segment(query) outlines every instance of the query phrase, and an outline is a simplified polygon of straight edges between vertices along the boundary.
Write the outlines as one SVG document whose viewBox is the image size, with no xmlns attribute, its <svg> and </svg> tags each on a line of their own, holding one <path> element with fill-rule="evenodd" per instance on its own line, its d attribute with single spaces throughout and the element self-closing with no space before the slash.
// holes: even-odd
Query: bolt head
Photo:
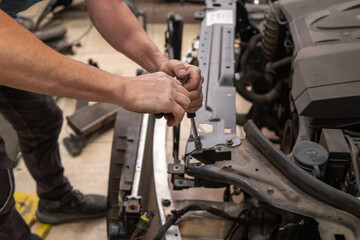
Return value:
<svg viewBox="0 0 360 240">
<path fill-rule="evenodd" d="M 195 148 L 198 148 L 196 149 L 202 148 L 202 143 L 198 141 L 196 141 L 195 144 Z"/>
<path fill-rule="evenodd" d="M 162 205 L 165 207 L 169 207 L 171 205 L 171 201 L 168 199 L 163 199 L 162 201 Z"/>
<path fill-rule="evenodd" d="M 227 146 L 228 145 L 232 145 L 234 142 L 232 138 L 228 138 L 226 141 Z"/>
<path fill-rule="evenodd" d="M 273 188 L 268 188 L 267 191 L 269 194 L 275 193 L 274 192 Z"/>
</svg>

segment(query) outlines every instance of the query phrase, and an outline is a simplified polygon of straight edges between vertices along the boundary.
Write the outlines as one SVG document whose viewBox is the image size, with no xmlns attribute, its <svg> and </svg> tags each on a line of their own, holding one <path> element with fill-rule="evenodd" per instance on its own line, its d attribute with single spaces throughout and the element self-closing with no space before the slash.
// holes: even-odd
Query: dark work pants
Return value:
<svg viewBox="0 0 360 240">
<path fill-rule="evenodd" d="M 69 199 L 72 188 L 70 184 L 63 174 L 63 169 L 60 159 L 58 141 L 58 136 L 60 132 L 62 123 L 62 112 L 51 97 L 1 86 L 0 89 L 0 112 L 12 125 L 17 132 L 21 151 L 26 165 L 37 184 L 37 193 L 40 198 L 39 204 L 46 209 L 53 209 L 63 205 Z M 6 155 L 4 141 L 0 138 L 0 240 L 4 239 L 19 240 L 17 239 L 26 240 L 29 234 L 29 229 L 15 210 L 13 197 L 14 185 L 12 169 L 10 162 Z"/>
</svg>

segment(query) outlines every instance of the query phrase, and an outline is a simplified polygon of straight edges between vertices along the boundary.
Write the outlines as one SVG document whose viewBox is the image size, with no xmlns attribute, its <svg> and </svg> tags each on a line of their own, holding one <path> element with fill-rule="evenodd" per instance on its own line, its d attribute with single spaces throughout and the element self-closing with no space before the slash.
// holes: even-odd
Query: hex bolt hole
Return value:
<svg viewBox="0 0 360 240">
<path fill-rule="evenodd" d="M 176 171 L 178 171 L 182 168 L 179 166 L 173 166 L 173 170 Z"/>
</svg>

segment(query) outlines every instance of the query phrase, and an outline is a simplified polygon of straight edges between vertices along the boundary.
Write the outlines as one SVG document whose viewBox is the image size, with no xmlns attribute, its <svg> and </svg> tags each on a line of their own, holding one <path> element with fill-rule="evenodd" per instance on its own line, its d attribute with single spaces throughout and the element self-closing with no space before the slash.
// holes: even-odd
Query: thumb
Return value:
<svg viewBox="0 0 360 240">
<path fill-rule="evenodd" d="M 176 75 L 177 77 L 182 78 L 182 79 L 187 77 L 189 73 L 189 72 L 186 66 L 183 62 L 176 60 L 169 60 L 169 61 L 165 63 L 162 69 L 164 72 L 172 76 Z"/>
<path fill-rule="evenodd" d="M 180 78 L 183 79 L 187 77 L 189 73 L 189 72 L 185 66 L 183 65 L 177 69 L 175 69 L 175 75 Z"/>
</svg>

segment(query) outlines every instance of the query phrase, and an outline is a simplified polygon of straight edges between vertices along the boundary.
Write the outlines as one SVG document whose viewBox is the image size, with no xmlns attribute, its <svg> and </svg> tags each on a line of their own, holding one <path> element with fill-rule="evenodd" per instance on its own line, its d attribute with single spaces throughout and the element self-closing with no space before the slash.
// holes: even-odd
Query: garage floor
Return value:
<svg viewBox="0 0 360 240">
<path fill-rule="evenodd" d="M 107 194 L 109 165 L 113 131 L 111 130 L 103 134 L 84 148 L 82 154 L 77 157 L 72 157 L 67 151 L 62 143 L 62 139 L 71 133 L 71 128 L 67 125 L 65 117 L 71 115 L 75 110 L 76 100 L 65 98 L 59 98 L 58 103 L 64 113 L 64 122 L 59 141 L 62 159 L 63 164 L 65 168 L 65 174 L 75 188 L 85 193 Z M 76 54 L 70 57 L 83 62 L 87 62 L 90 58 L 97 62 L 100 68 L 116 74 L 127 76 L 134 76 L 138 66 L 123 55 L 114 50 L 110 45 L 105 42 L 95 28 L 92 28 L 88 34 L 81 39 L 81 47 L 74 48 Z M 73 239 L 81 240 L 106 239 L 106 223 L 105 218 L 95 220 L 77 221 L 52 227 L 46 239 L 48 240 Z M 73 41 L 83 35 L 89 28 L 91 24 L 85 13 L 81 13 L 74 18 L 67 18 L 63 20 L 57 20 L 59 25 L 67 27 L 68 32 L 66 37 L 69 42 Z M 14 170 L 16 181 L 16 191 L 32 193 L 36 193 L 35 184 L 22 160 Z M 164 50 L 164 33 L 166 29 L 166 24 L 148 24 L 148 33 L 153 41 L 156 43 L 160 50 Z M 196 23 L 185 24 L 183 42 L 183 52 L 185 53 L 190 46 L 192 41 L 196 36 L 200 29 L 200 25 Z M 23 15 L 34 17 L 38 15 L 48 1 L 45 1 L 26 11 Z M 240 109 L 245 113 L 249 107 L 249 104 L 242 101 Z M 182 137 L 182 141 L 186 141 L 186 137 Z"/>
</svg>

